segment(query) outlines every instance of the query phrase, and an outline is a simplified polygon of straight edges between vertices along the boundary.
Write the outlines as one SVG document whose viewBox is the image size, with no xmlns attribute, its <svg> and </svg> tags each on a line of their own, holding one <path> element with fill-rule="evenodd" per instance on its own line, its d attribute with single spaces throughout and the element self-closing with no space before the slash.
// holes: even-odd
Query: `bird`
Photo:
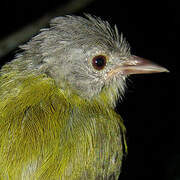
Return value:
<svg viewBox="0 0 180 180">
<path fill-rule="evenodd" d="M 123 98 L 127 87 L 126 83 L 128 78 L 131 74 L 143 74 L 164 72 L 168 72 L 167 69 L 148 60 L 132 54 L 130 46 L 122 34 L 118 30 L 116 25 L 113 27 L 107 22 L 98 17 L 86 13 L 84 16 L 68 15 L 53 18 L 50 22 L 50 26 L 40 30 L 39 34 L 35 36 L 25 44 L 19 46 L 22 51 L 18 52 L 13 60 L 3 65 L 0 71 L 0 179 L 5 180 L 103 180 L 118 180 L 121 170 L 123 158 L 127 152 L 126 131 L 123 121 L 120 115 L 115 111 L 116 101 Z"/>
</svg>

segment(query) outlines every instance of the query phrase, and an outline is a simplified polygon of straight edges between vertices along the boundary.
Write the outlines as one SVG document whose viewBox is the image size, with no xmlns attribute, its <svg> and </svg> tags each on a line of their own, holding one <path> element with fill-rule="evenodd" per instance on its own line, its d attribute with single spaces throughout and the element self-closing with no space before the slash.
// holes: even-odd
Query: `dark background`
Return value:
<svg viewBox="0 0 180 180">
<path fill-rule="evenodd" d="M 117 24 L 119 31 L 121 31 L 129 42 L 132 48 L 132 53 L 152 60 L 157 63 L 169 69 L 171 73 L 167 73 L 144 75 L 133 75 L 128 82 L 128 88 L 124 101 L 117 104 L 117 110 L 123 117 L 127 130 L 128 154 L 124 161 L 122 172 L 120 178 L 125 180 L 130 179 L 140 180 L 157 178 L 165 180 L 180 180 L 180 153 L 179 140 L 180 136 L 179 129 L 179 117 L 176 112 L 177 104 L 176 96 L 177 77 L 176 64 L 179 59 L 179 45 L 177 39 L 177 27 L 180 21 L 178 4 L 173 1 L 166 1 L 158 4 L 157 1 L 146 1 L 142 2 L 138 1 L 122 0 L 118 1 L 114 0 L 109 1 L 101 0 L 95 0 L 92 4 L 74 14 L 80 15 L 84 12 L 99 16 L 103 19 L 109 21 L 112 25 Z M 52 11 L 58 6 L 68 1 L 53 0 L 47 1 L 40 0 L 22 1 L 12 1 L 8 0 L 5 4 L 1 4 L 0 9 L 0 16 L 1 20 L 0 31 L 0 39 L 6 37 L 11 33 L 34 21 L 47 12 Z M 0 59 L 0 64 L 2 65 L 13 58 L 15 50 L 6 56 Z"/>
</svg>

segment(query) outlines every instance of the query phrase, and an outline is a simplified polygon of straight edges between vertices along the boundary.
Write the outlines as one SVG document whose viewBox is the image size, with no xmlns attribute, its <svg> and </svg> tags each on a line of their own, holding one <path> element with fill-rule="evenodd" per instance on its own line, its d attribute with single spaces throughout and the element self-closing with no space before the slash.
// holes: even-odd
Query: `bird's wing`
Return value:
<svg viewBox="0 0 180 180">
<path fill-rule="evenodd" d="M 39 162 L 43 160 L 47 162 L 46 166 L 53 166 L 52 162 L 48 160 L 47 151 L 53 150 L 56 155 L 56 149 L 59 145 L 59 141 L 58 137 L 63 126 L 63 122 L 57 120 L 67 118 L 65 113 L 66 105 L 63 95 L 56 86 L 53 80 L 45 75 L 26 74 L 22 75 L 17 72 L 9 72 L 0 76 L 0 179 L 7 176 L 16 179 L 21 179 L 18 177 L 33 173 L 38 165 Z M 56 158 L 55 156 L 50 159 Z M 46 159 L 43 159 L 43 155 Z"/>
</svg>

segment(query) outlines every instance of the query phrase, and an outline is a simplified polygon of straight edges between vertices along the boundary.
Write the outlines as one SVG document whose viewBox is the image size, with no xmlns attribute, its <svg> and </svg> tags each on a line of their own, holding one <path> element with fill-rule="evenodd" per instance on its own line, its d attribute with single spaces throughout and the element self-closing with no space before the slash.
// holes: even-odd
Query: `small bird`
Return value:
<svg viewBox="0 0 180 180">
<path fill-rule="evenodd" d="M 125 136 L 126 130 L 121 117 L 114 111 L 116 100 L 123 97 L 126 87 L 126 80 L 129 75 L 136 74 L 164 72 L 168 72 L 168 70 L 147 60 L 131 54 L 130 47 L 124 37 L 118 33 L 117 27 L 112 28 L 107 21 L 104 21 L 97 17 L 85 13 L 85 17 L 69 15 L 52 19 L 49 28 L 42 29 L 39 34 L 34 37 L 28 42 L 20 47 L 23 51 L 18 53 L 14 59 L 3 66 L 0 71 L 0 180 L 7 180 L 117 180 L 119 176 L 123 157 L 127 150 L 126 140 Z"/>
</svg>

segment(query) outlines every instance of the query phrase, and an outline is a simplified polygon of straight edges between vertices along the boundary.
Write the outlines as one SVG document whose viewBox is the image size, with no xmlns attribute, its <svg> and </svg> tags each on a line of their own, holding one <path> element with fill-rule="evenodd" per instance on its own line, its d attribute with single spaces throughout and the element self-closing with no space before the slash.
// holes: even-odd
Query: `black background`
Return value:
<svg viewBox="0 0 180 180">
<path fill-rule="evenodd" d="M 120 179 L 154 179 L 159 177 L 159 179 L 176 180 L 180 180 L 180 153 L 179 140 L 180 136 L 179 129 L 179 117 L 176 112 L 177 104 L 177 94 L 176 90 L 177 82 L 177 77 L 176 64 L 179 57 L 179 45 L 177 39 L 178 32 L 177 27 L 180 21 L 178 4 L 173 1 L 160 2 L 156 1 L 121 1 L 111 0 L 112 1 L 95 0 L 92 4 L 75 14 L 80 15 L 84 12 L 99 16 L 103 19 L 109 21 L 112 25 L 117 24 L 119 31 L 121 31 L 129 42 L 132 48 L 132 53 L 149 59 L 169 69 L 171 73 L 167 73 L 144 75 L 133 75 L 128 82 L 128 89 L 123 102 L 118 102 L 117 106 L 117 110 L 123 118 L 127 129 L 128 154 L 124 161 Z M 68 1 L 56 0 L 46 1 L 40 0 L 22 1 L 12 1 L 8 0 L 3 5 L 1 2 L 0 11 L 1 24 L 0 27 L 0 38 L 4 38 L 9 34 L 32 22 L 47 12 L 52 11 L 59 5 Z M 5 61 L 9 61 L 14 57 L 15 51 L 0 59 L 0 64 L 3 65 Z"/>
</svg>

